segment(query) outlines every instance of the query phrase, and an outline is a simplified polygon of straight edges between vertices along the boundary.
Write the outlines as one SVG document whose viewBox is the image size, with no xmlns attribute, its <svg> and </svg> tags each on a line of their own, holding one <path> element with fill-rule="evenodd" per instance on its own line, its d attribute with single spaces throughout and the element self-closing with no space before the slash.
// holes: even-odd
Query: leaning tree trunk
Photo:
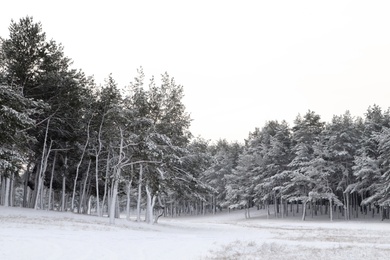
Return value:
<svg viewBox="0 0 390 260">
<path fill-rule="evenodd" d="M 51 140 L 49 148 L 46 148 L 47 139 L 50 121 L 49 117 L 47 124 L 44 141 L 42 153 L 41 162 L 39 169 L 38 176 L 38 187 L 34 187 L 36 188 L 36 194 L 34 206 L 34 209 L 38 209 L 38 203 L 40 196 L 44 196 L 41 193 L 41 188 L 43 184 L 44 177 L 47 166 L 47 163 L 53 141 Z"/>
<path fill-rule="evenodd" d="M 87 137 L 85 144 L 83 148 L 82 154 L 78 163 L 76 167 L 76 175 L 74 179 L 74 183 L 72 195 L 71 205 L 72 213 L 74 210 L 74 205 L 76 189 L 77 181 L 79 174 L 79 169 L 84 158 L 85 153 L 88 145 L 90 136 L 89 135 L 89 124 L 88 122 Z M 81 199 L 79 198 L 79 204 L 81 203 Z M 80 195 L 78 196 L 80 197 Z"/>
<path fill-rule="evenodd" d="M 41 165 L 39 168 L 40 169 L 38 175 L 38 183 L 37 192 L 35 200 L 34 209 L 37 209 L 39 201 L 42 201 L 43 195 L 43 184 L 47 167 L 48 158 L 51 151 L 51 147 L 53 142 L 51 141 L 49 146 L 47 150 L 42 156 Z"/>
<path fill-rule="evenodd" d="M 156 216 L 156 219 L 155 217 L 154 223 L 158 224 L 156 223 L 158 223 L 158 220 L 161 216 L 165 215 L 165 206 L 161 201 L 161 200 L 160 196 L 157 196 L 158 202 L 161 208 L 162 208 L 162 212 Z"/>
<path fill-rule="evenodd" d="M 86 187 L 88 178 L 89 176 L 89 172 L 91 163 L 91 159 L 90 158 L 88 165 L 86 173 L 86 175 L 83 182 L 82 189 L 81 197 L 79 203 L 78 212 L 81 213 L 81 208 L 82 208 L 85 196 Z M 85 211 L 84 208 L 83 211 Z"/>
</svg>

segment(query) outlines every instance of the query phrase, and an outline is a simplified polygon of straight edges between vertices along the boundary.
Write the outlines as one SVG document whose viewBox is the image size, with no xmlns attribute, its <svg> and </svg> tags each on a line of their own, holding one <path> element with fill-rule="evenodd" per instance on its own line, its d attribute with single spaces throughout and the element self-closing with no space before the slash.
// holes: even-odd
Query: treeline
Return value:
<svg viewBox="0 0 390 260">
<path fill-rule="evenodd" d="M 360 216 L 380 214 L 382 219 L 389 218 L 390 188 L 390 110 L 382 111 L 379 106 L 368 107 L 364 118 L 353 118 L 348 111 L 342 116 L 334 116 L 331 122 L 327 123 L 321 121 L 320 116 L 312 111 L 307 112 L 304 116 L 297 117 L 292 128 L 285 122 L 270 121 L 261 129 L 257 129 L 250 134 L 243 147 L 223 141 L 218 142 L 215 148 L 213 165 L 208 170 L 207 176 L 213 181 L 212 186 L 218 190 L 215 194 L 218 207 L 247 208 L 254 206 L 264 206 L 270 215 L 270 204 L 276 216 L 285 217 L 290 211 L 293 215 L 300 208 L 303 221 L 307 215 L 306 209 L 310 207 L 312 214 L 327 214 L 332 221 L 335 211 L 345 219 L 356 218 Z"/>
<path fill-rule="evenodd" d="M 376 106 L 370 107 L 363 118 L 353 118 L 348 112 L 341 116 L 335 116 L 330 123 L 322 122 L 319 115 L 311 111 L 296 119 L 293 128 L 285 122 L 270 121 L 262 128 L 250 133 L 244 144 L 232 143 L 222 140 L 212 144 L 200 138 L 193 138 L 189 130 L 191 120 L 182 101 L 184 88 L 165 72 L 158 81 L 153 77 L 146 81 L 142 68 L 137 70 L 137 75 L 128 86 L 120 89 L 110 74 L 104 85 L 98 85 L 81 71 L 71 68 L 71 60 L 64 55 L 63 47 L 52 40 L 47 40 L 41 24 L 34 22 L 30 16 L 11 23 L 9 37 L 0 41 L 0 205 L 19 206 L 40 209 L 67 211 L 103 216 L 108 215 L 111 223 L 124 211 L 129 219 L 131 209 L 135 210 L 137 219 L 153 223 L 161 216 L 214 213 L 221 209 L 264 207 L 270 212 L 271 206 L 277 216 L 287 216 L 289 210 L 303 208 L 303 220 L 309 207 L 311 212 L 324 211 L 332 218 L 336 209 L 347 219 L 363 214 L 381 214 L 388 218 L 390 179 L 390 113 Z M 144 208 L 145 218 L 140 216 Z"/>
</svg>

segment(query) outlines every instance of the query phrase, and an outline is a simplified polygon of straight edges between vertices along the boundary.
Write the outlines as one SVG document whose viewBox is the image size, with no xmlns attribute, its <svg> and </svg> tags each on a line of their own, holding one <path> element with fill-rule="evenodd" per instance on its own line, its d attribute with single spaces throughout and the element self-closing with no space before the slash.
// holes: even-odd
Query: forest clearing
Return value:
<svg viewBox="0 0 390 260">
<path fill-rule="evenodd" d="M 185 216 L 174 218 L 162 218 L 159 225 L 149 225 L 122 218 L 117 220 L 115 225 L 111 225 L 103 218 L 67 212 L 58 212 L 9 207 L 0 207 L 0 259 L 7 259 L 172 259 L 337 259 L 386 259 L 390 252 L 390 226 L 386 220 L 382 222 L 372 218 L 346 221 L 342 219 L 336 219 L 332 222 L 326 219 L 308 217 L 306 222 L 300 221 L 300 216 L 285 219 L 270 217 L 268 220 L 265 210 L 251 209 L 251 219 L 245 219 L 243 210 L 239 210 L 202 216 Z"/>
</svg>

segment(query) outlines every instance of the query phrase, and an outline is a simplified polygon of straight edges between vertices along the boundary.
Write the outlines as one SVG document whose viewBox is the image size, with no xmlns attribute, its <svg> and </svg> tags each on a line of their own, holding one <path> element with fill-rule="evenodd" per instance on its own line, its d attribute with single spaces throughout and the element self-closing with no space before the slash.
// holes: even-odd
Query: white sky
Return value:
<svg viewBox="0 0 390 260">
<path fill-rule="evenodd" d="M 148 78 L 152 75 L 158 76 L 166 71 L 184 86 L 186 107 L 193 120 L 191 129 L 194 135 L 213 140 L 221 138 L 243 141 L 255 127 L 262 127 L 267 120 L 286 120 L 291 123 L 299 113 L 304 114 L 309 108 L 321 115 L 328 122 L 334 114 L 340 115 L 349 109 L 354 116 L 363 116 L 369 105 L 377 104 L 386 110 L 390 104 L 390 1 L 258 1 L 183 1 L 121 1 L 117 0 L 103 1 L 72 0 L 62 1 L 27 0 L 23 1 L 13 0 L 0 5 L 0 37 L 8 37 L 8 29 L 11 19 L 17 20 L 27 15 L 33 16 L 36 21 L 41 21 L 47 36 L 64 45 L 66 55 L 72 59 L 76 68 L 81 68 L 88 75 L 94 75 L 97 83 L 103 83 L 110 72 L 120 86 L 126 86 L 136 75 L 136 69 L 142 65 Z"/>
</svg>

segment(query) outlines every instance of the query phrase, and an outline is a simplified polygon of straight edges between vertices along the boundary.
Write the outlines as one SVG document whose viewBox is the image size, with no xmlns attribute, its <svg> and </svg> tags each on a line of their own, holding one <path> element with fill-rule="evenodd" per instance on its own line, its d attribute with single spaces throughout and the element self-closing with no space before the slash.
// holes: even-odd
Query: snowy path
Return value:
<svg viewBox="0 0 390 260">
<path fill-rule="evenodd" d="M 337 221 L 333 223 L 322 221 L 311 221 L 303 222 L 292 219 L 267 219 L 259 215 L 262 211 L 254 211 L 253 219 L 245 220 L 242 212 L 224 213 L 214 216 L 187 217 L 162 219 L 160 224 L 151 226 L 141 223 L 129 222 L 123 219 L 117 220 L 115 226 L 110 226 L 107 219 L 68 213 L 37 211 L 29 209 L 0 207 L 0 259 L 160 259 L 271 259 L 314 259 L 387 259 L 390 252 L 390 224 L 386 222 L 371 221 L 351 222 Z"/>
</svg>

